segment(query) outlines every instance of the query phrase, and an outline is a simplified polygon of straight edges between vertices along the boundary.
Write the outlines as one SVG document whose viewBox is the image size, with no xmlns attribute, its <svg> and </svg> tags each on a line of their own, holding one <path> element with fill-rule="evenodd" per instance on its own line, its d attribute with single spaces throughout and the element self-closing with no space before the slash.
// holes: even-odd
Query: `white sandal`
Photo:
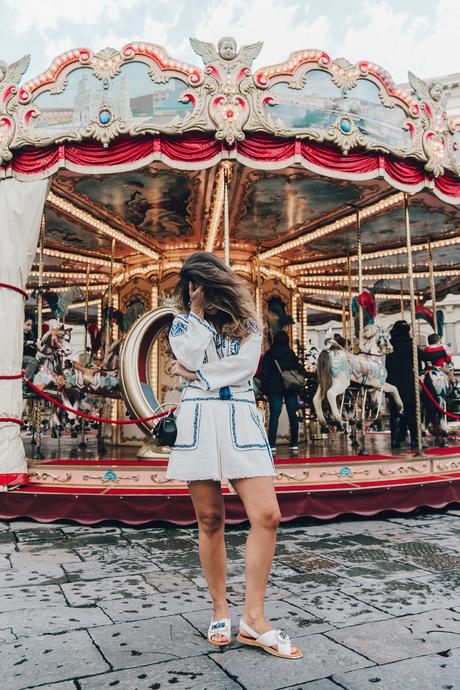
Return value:
<svg viewBox="0 0 460 690">
<path fill-rule="evenodd" d="M 228 645 L 231 641 L 231 620 L 227 618 L 216 621 L 211 620 L 211 622 L 208 629 L 207 638 L 210 643 L 217 646 L 223 646 Z M 220 641 L 212 639 L 216 635 L 220 635 L 226 638 L 225 640 L 220 640 Z"/>
<path fill-rule="evenodd" d="M 301 658 L 303 654 L 302 650 L 298 647 L 295 652 L 287 634 L 280 629 L 272 629 L 260 635 L 241 619 L 240 622 L 240 631 L 237 636 L 237 640 L 244 644 L 259 647 L 271 654 L 282 658 L 291 659 Z M 245 632 L 247 634 L 242 634 L 241 630 Z"/>
</svg>

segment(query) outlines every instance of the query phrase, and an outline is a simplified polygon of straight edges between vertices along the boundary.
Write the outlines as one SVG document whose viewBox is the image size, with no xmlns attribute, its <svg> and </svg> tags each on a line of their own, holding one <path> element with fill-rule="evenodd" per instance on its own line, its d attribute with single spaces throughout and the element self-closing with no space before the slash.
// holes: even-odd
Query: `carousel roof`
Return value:
<svg viewBox="0 0 460 690">
<path fill-rule="evenodd" d="M 114 242 L 113 271 L 115 286 L 138 276 L 164 276 L 177 271 L 183 256 L 198 247 L 221 252 L 224 178 L 229 180 L 230 255 L 236 269 L 253 276 L 256 266 L 262 277 L 297 286 L 321 321 L 339 311 L 349 283 L 357 291 L 356 218 L 358 209 L 362 226 L 364 283 L 367 287 L 383 277 L 389 282 L 378 299 L 382 309 L 398 308 L 405 281 L 407 260 L 402 202 L 405 192 L 409 197 L 417 291 L 426 298 L 429 292 L 429 239 L 439 297 L 456 290 L 460 248 L 460 119 L 447 116 L 439 84 L 426 84 L 409 72 L 409 82 L 416 96 L 399 89 L 382 67 L 363 60 L 355 65 L 317 50 L 296 51 L 282 64 L 251 70 L 262 43 L 237 48 L 232 38 L 222 40 L 217 47 L 192 39 L 192 45 L 205 64 L 203 68 L 173 59 L 162 47 L 148 43 L 131 43 L 120 51 L 76 49 L 57 57 L 46 72 L 17 86 L 28 65 L 27 56 L 10 66 L 0 62 L 0 179 L 13 176 L 24 180 L 52 176 L 45 212 L 44 282 L 53 288 L 86 283 L 89 266 L 90 299 L 99 299 L 107 286 Z M 30 277 L 31 288 L 38 282 L 38 259 Z"/>
</svg>

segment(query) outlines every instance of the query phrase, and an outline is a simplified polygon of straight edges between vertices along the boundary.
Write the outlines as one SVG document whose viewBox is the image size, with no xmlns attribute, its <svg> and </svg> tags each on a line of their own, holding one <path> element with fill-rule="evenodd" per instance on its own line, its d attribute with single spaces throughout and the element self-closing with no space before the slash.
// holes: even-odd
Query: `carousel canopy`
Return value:
<svg viewBox="0 0 460 690">
<path fill-rule="evenodd" d="M 44 73 L 18 85 L 30 62 L 27 56 L 12 65 L 0 64 L 0 178 L 15 177 L 24 181 L 52 177 L 45 213 L 43 282 L 55 290 L 89 283 L 91 300 L 100 300 L 112 273 L 115 288 L 136 277 L 159 278 L 177 271 L 184 255 L 199 248 L 222 252 L 224 192 L 228 182 L 230 257 L 236 270 L 252 278 L 278 281 L 298 290 L 320 321 L 340 312 L 344 294 L 358 289 L 356 234 L 357 213 L 362 227 L 363 283 L 367 288 L 383 277 L 387 282 L 376 295 L 382 309 L 399 309 L 401 290 L 404 294 L 407 260 L 402 202 L 405 193 L 409 199 L 417 290 L 424 299 L 429 296 L 429 251 L 432 256 L 438 296 L 457 290 L 460 237 L 460 119 L 447 116 L 440 84 L 427 84 L 409 72 L 412 94 L 398 89 L 384 69 L 365 60 L 353 65 L 343 59 L 334 60 L 320 50 L 294 51 L 284 63 L 252 70 L 262 43 L 237 48 L 233 38 L 223 38 L 217 47 L 191 38 L 193 47 L 204 63 L 203 68 L 176 60 L 157 44 L 135 42 L 118 51 L 107 48 L 97 53 L 81 48 L 59 55 Z M 39 283 L 38 258 L 28 281 L 31 288 Z"/>
</svg>

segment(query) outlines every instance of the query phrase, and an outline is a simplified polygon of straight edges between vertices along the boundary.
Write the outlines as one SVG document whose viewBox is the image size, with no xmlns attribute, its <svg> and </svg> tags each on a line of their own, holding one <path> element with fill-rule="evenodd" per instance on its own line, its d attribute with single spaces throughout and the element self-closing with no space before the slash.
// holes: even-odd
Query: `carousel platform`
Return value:
<svg viewBox="0 0 460 690">
<path fill-rule="evenodd" d="M 284 522 L 303 516 L 329 520 L 346 513 L 370 516 L 389 510 L 408 512 L 420 506 L 440 508 L 453 503 L 460 503 L 460 447 L 458 439 L 450 441 L 450 448 L 428 448 L 420 458 L 410 451 L 401 451 L 397 455 L 388 453 L 389 437 L 384 433 L 367 434 L 367 456 L 349 454 L 349 447 L 343 435 L 335 434 L 325 443 L 299 447 L 299 452 L 294 458 L 281 446 L 275 460 L 277 473 L 275 483 Z M 118 448 L 103 457 L 97 455 L 94 439 L 90 439 L 87 449 L 78 451 L 74 440 L 63 438 L 60 443 L 46 438 L 43 448 L 44 459 L 29 461 L 29 483 L 0 494 L 0 519 L 28 517 L 44 522 L 66 519 L 82 524 L 93 524 L 108 520 L 116 520 L 129 525 L 138 525 L 156 521 L 185 525 L 194 523 L 194 514 L 186 483 L 166 480 L 167 459 L 148 460 L 136 458 L 134 448 Z M 225 499 L 227 524 L 242 523 L 246 518 L 242 504 L 230 485 L 223 483 L 222 490 Z"/>
</svg>

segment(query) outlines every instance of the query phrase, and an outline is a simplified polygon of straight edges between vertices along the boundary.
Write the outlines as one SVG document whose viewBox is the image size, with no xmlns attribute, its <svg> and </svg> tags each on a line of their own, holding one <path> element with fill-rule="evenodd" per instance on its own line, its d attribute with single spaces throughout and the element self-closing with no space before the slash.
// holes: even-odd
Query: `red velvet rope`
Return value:
<svg viewBox="0 0 460 690">
<path fill-rule="evenodd" d="M 0 375 L 0 380 L 13 380 L 22 378 L 24 376 L 24 372 L 19 373 L 21 374 L 11 375 Z"/>
<path fill-rule="evenodd" d="M 460 420 L 460 416 L 443 409 L 438 403 L 424 383 L 419 378 L 419 382 L 424 391 L 427 395 L 431 401 L 440 412 L 450 418 Z"/>
<path fill-rule="evenodd" d="M 167 415 L 172 411 L 176 411 L 177 407 L 173 407 L 168 410 L 148 417 L 132 420 L 114 420 L 95 416 L 76 410 L 61 403 L 44 392 L 30 381 L 26 377 L 24 380 L 32 390 L 46 400 L 66 411 L 89 420 L 104 423 L 118 425 L 124 425 L 144 423 L 160 418 Z"/>
<path fill-rule="evenodd" d="M 0 417 L 0 422 L 6 422 L 15 423 L 21 426 L 25 425 L 24 424 L 24 422 L 20 419 L 12 417 Z"/>
<path fill-rule="evenodd" d="M 28 295 L 25 291 L 18 287 L 10 284 L 4 283 L 0 283 L 0 288 L 3 288 L 10 289 L 19 293 L 25 298 L 27 299 Z"/>
</svg>

